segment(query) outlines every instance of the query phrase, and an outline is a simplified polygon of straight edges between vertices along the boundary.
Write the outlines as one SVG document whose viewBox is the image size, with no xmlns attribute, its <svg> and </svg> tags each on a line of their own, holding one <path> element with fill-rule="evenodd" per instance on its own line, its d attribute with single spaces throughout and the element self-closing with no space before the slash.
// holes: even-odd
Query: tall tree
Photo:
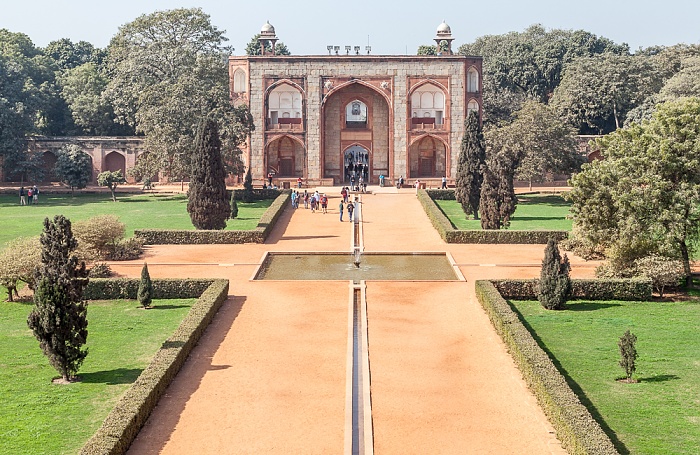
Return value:
<svg viewBox="0 0 700 455">
<path fill-rule="evenodd" d="M 482 229 L 495 229 L 508 228 L 517 205 L 517 199 L 515 195 L 513 183 L 515 168 L 514 157 L 510 154 L 501 150 L 489 156 L 483 169 L 484 178 L 481 190 L 481 196 L 479 208 L 481 215 L 481 223 Z"/>
<path fill-rule="evenodd" d="M 92 178 L 92 159 L 76 144 L 70 144 L 60 148 L 56 164 L 55 172 L 60 180 L 71 188 L 71 194 L 73 194 L 75 189 L 81 189 L 85 188 Z"/>
<path fill-rule="evenodd" d="M 196 147 L 193 158 L 187 209 L 193 224 L 198 229 L 225 229 L 227 220 L 230 216 L 231 208 L 227 199 L 224 168 L 221 156 L 221 143 L 216 122 L 207 118 L 200 126 L 196 141 Z"/>
<path fill-rule="evenodd" d="M 483 55 L 484 87 L 484 123 L 489 124 L 496 124 L 502 121 L 509 121 L 512 113 L 518 109 L 524 98 L 530 98 L 546 103 L 561 80 L 564 66 L 578 57 L 597 55 L 603 53 L 626 54 L 630 51 L 626 44 L 619 45 L 608 39 L 582 30 L 565 30 L 555 29 L 547 30 L 540 24 L 531 26 L 522 32 L 511 32 L 501 35 L 488 35 L 479 37 L 472 43 L 465 44 L 459 47 L 458 52 L 463 55 Z"/>
<path fill-rule="evenodd" d="M 598 140 L 604 160 L 583 166 L 582 171 L 571 179 L 572 190 L 569 194 L 575 224 L 587 239 L 605 246 L 631 251 L 631 260 L 654 253 L 682 259 L 688 284 L 691 274 L 690 259 L 700 238 L 700 147 L 700 98 L 683 98 L 659 105 L 651 121 L 621 129 Z"/>
<path fill-rule="evenodd" d="M 239 160 L 238 146 L 247 140 L 246 131 L 252 130 L 252 117 L 238 115 L 243 108 L 234 108 L 230 102 L 227 58 L 233 49 L 222 44 L 227 40 L 223 32 L 211 24 L 210 17 L 197 8 L 162 11 L 142 16 L 122 27 L 109 45 L 108 67 L 112 78 L 105 93 L 113 105 L 118 121 L 135 126 L 137 133 L 145 135 L 146 148 L 158 157 L 166 178 L 173 180 L 184 177 L 188 169 L 199 119 L 210 116 L 217 122 L 223 140 L 224 154 L 234 161 Z M 241 119 L 250 120 L 250 124 L 240 127 Z"/>
<path fill-rule="evenodd" d="M 554 92 L 552 103 L 564 119 L 576 127 L 583 134 L 591 133 L 598 134 L 606 133 L 622 127 L 628 111 L 641 104 L 649 96 L 659 91 L 663 81 L 652 60 L 644 56 L 635 56 L 606 54 L 599 56 L 578 58 L 566 66 L 566 70 L 560 84 Z"/>
<path fill-rule="evenodd" d="M 55 215 L 53 222 L 46 218 L 44 222 L 44 229 L 41 236 L 41 266 L 36 270 L 35 280 L 37 284 L 34 300 L 34 307 L 28 318 L 28 323 L 50 363 L 62 376 L 65 381 L 73 380 L 89 350 L 81 348 L 86 342 L 88 333 L 87 304 L 82 297 L 82 291 L 87 282 L 87 273 L 84 262 L 79 265 L 76 256 L 71 254 L 78 244 L 72 234 L 70 220 L 61 215 Z"/>
<path fill-rule="evenodd" d="M 262 55 L 262 52 L 259 40 L 260 34 L 254 35 L 246 46 L 245 51 L 247 55 L 257 56 Z M 287 47 L 283 42 L 279 41 L 275 43 L 275 55 L 291 55 L 291 53 Z M 266 53 L 270 54 L 272 51 L 272 47 L 270 42 L 266 42 L 265 47 Z"/>
<path fill-rule="evenodd" d="M 6 244 L 4 249 L 0 253 L 0 285 L 6 287 L 9 301 L 13 301 L 13 291 L 18 298 L 19 296 L 17 292 L 18 282 L 25 282 L 30 289 L 35 289 L 34 280 L 34 271 L 40 263 L 41 257 L 41 246 L 39 241 L 39 237 L 24 237 L 14 239 Z"/>
<path fill-rule="evenodd" d="M 564 306 L 571 292 L 571 281 L 569 276 L 570 268 L 570 264 L 568 258 L 565 253 L 563 260 L 560 255 L 557 240 L 550 238 L 545 249 L 541 270 L 540 279 L 538 283 L 538 299 L 544 308 L 552 310 L 557 310 L 564 309 Z"/>
<path fill-rule="evenodd" d="M 115 194 L 117 186 L 127 182 L 120 169 L 116 171 L 104 171 L 97 176 L 97 181 L 98 185 L 108 187 L 111 193 L 112 201 L 116 202 L 116 194 Z"/>
<path fill-rule="evenodd" d="M 471 112 L 465 121 L 465 127 L 458 161 L 455 185 L 455 198 L 460 203 L 465 214 L 474 216 L 474 219 L 478 219 L 478 212 L 481 195 L 481 187 L 483 180 L 482 169 L 485 163 L 486 151 L 484 138 L 478 116 L 475 112 Z"/>
</svg>

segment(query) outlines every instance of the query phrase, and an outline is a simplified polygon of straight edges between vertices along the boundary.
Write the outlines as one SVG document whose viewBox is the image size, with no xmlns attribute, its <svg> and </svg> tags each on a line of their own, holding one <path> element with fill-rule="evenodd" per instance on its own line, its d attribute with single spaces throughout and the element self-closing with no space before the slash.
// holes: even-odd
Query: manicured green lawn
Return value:
<svg viewBox="0 0 700 455">
<path fill-rule="evenodd" d="M 103 214 L 115 214 L 126 227 L 126 237 L 132 236 L 135 229 L 194 229 L 186 209 L 187 200 L 185 195 L 157 194 L 146 194 L 134 195 L 118 194 L 116 202 L 112 202 L 109 193 L 99 194 L 79 194 L 73 198 L 69 195 L 60 195 L 42 194 L 38 205 L 20 206 L 16 196 L 0 195 L 0 218 L 2 225 L 0 232 L 0 250 L 8 240 L 21 236 L 39 235 L 43 227 L 43 221 L 46 216 L 52 218 L 57 214 L 63 214 L 72 221 L 80 220 Z M 249 203 L 238 201 L 239 215 L 235 220 L 228 220 L 226 229 L 237 230 L 247 230 L 254 229 L 263 213 L 272 204 L 271 199 Z"/>
<path fill-rule="evenodd" d="M 509 229 L 516 230 L 571 230 L 572 220 L 568 218 L 570 204 L 559 195 L 520 195 L 518 204 Z M 480 220 L 467 219 L 459 203 L 453 200 L 435 200 L 437 204 L 454 225 L 458 229 L 466 230 L 481 229 Z"/>
<path fill-rule="evenodd" d="M 559 367 L 575 384 L 573 388 L 578 394 L 582 390 L 585 396 L 582 401 L 614 434 L 618 441 L 618 448 L 622 453 L 643 454 L 697 454 L 700 446 L 700 302 L 665 303 L 653 302 L 570 302 L 566 311 L 547 311 L 536 301 L 512 302 L 538 339 L 556 360 Z M 637 350 L 639 355 L 635 377 L 640 383 L 626 384 L 615 381 L 625 373 L 618 365 L 620 357 L 617 342 L 628 328 L 638 337 Z"/>
<path fill-rule="evenodd" d="M 27 326 L 26 320 L 32 306 L 26 303 L 4 303 L 6 294 L 0 290 L 0 454 L 26 455 L 39 455 L 75 454 L 98 428 L 118 398 L 135 380 L 160 346 L 174 331 L 194 303 L 195 299 L 154 301 L 154 310 L 139 309 L 134 301 L 91 302 L 88 307 L 89 332 L 87 345 L 89 353 L 79 372 L 81 382 L 68 385 L 53 385 L 50 380 L 59 375 L 49 364 L 32 333 Z"/>
</svg>

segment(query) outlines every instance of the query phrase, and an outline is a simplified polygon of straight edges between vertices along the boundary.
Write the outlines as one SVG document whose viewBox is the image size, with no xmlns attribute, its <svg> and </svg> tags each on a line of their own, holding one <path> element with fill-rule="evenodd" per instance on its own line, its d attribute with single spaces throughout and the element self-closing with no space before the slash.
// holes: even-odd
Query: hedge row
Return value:
<svg viewBox="0 0 700 455">
<path fill-rule="evenodd" d="M 83 292 L 83 297 L 88 300 L 129 299 L 136 299 L 140 280 L 128 278 L 107 279 L 101 278 L 91 278 L 88 283 Z M 213 283 L 213 279 L 152 279 L 154 291 L 153 298 L 158 299 L 193 298 L 198 298 Z"/>
<path fill-rule="evenodd" d="M 418 198 L 431 222 L 442 238 L 447 243 L 472 244 L 546 244 L 550 238 L 554 238 L 558 241 L 568 238 L 568 231 L 554 231 L 536 230 L 532 231 L 518 230 L 457 230 L 439 207 L 435 204 L 434 199 L 454 199 L 454 190 L 418 190 Z"/>
<path fill-rule="evenodd" d="M 165 341 L 148 366 L 120 399 L 97 431 L 81 449 L 81 455 L 113 455 L 125 453 L 133 441 L 173 379 L 177 374 L 201 336 L 227 297 L 229 285 L 228 280 L 210 280 L 211 285 L 203 292 L 180 325 L 169 339 Z M 164 291 L 157 289 L 163 280 L 153 281 L 156 294 Z M 187 297 L 191 288 L 184 286 L 186 292 L 179 297 Z M 172 285 L 166 293 L 176 288 Z M 137 287 L 139 279 L 133 279 Z"/>
<path fill-rule="evenodd" d="M 278 195 L 262 216 L 256 228 L 248 231 L 222 230 L 165 230 L 153 229 L 135 230 L 134 235 L 139 238 L 143 239 L 145 244 L 155 245 L 160 244 L 232 244 L 255 243 L 264 243 L 279 217 L 290 200 L 290 192 L 280 192 L 276 190 L 253 190 L 260 191 L 274 192 Z"/>
<path fill-rule="evenodd" d="M 646 278 L 634 278 L 630 279 L 572 279 L 572 299 L 597 300 L 647 301 L 652 299 L 652 281 Z M 494 286 L 505 299 L 532 299 L 537 297 L 537 279 L 529 280 L 491 280 Z"/>
<path fill-rule="evenodd" d="M 269 188 L 270 189 L 253 189 L 252 194 L 252 200 L 260 200 L 275 199 L 281 194 L 281 190 Z M 234 189 L 235 197 L 237 201 L 244 200 L 245 189 Z"/>
<path fill-rule="evenodd" d="M 571 454 L 591 454 L 602 455 L 618 453 L 608 437 L 568 385 L 549 357 L 539 346 L 508 304 L 490 281 L 477 281 L 475 285 L 477 298 L 488 314 L 491 321 L 506 345 L 529 387 L 533 392 L 542 408 L 554 427 L 563 447 Z"/>
</svg>

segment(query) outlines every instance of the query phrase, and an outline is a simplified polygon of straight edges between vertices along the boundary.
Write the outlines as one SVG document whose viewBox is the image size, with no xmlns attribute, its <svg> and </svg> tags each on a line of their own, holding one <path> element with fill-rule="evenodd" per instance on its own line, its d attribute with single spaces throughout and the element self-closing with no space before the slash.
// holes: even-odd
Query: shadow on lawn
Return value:
<svg viewBox="0 0 700 455">
<path fill-rule="evenodd" d="M 132 369 L 118 368 L 118 369 L 94 372 L 90 373 L 80 373 L 79 376 L 82 383 L 102 383 L 110 385 L 127 384 L 131 384 L 136 380 L 143 370 L 143 369 L 136 368 Z"/>
<path fill-rule="evenodd" d="M 154 305 L 150 307 L 149 306 L 149 310 L 163 310 L 176 309 L 190 307 L 189 305 L 177 305 L 168 304 L 164 305 Z"/>
<path fill-rule="evenodd" d="M 510 221 L 543 221 L 560 220 L 564 220 L 567 218 L 564 216 L 545 216 L 541 217 L 529 216 L 513 216 L 512 220 Z"/>
<path fill-rule="evenodd" d="M 679 376 L 671 374 L 660 374 L 662 375 L 658 375 L 645 378 L 639 378 L 638 381 L 641 382 L 649 382 L 653 383 L 660 382 L 665 382 L 667 381 L 681 379 Z"/>
<path fill-rule="evenodd" d="M 546 196 L 517 196 L 518 204 L 529 204 L 546 205 L 556 207 L 568 207 L 572 204 L 563 199 L 561 196 L 551 195 Z"/>
<path fill-rule="evenodd" d="M 566 310 L 575 311 L 594 311 L 614 307 L 618 307 L 622 304 L 608 303 L 578 302 L 576 303 L 566 304 Z"/>
</svg>

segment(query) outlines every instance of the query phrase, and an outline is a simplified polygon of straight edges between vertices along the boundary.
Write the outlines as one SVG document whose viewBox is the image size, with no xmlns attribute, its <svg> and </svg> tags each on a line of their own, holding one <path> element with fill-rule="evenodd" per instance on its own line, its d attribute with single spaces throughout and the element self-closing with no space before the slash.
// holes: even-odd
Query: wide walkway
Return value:
<svg viewBox="0 0 700 455">
<path fill-rule="evenodd" d="M 279 453 L 332 454 L 344 452 L 349 283 L 344 281 L 286 282 L 249 281 L 265 251 L 350 251 L 351 224 L 337 220 L 338 188 L 326 189 L 331 198 L 329 214 L 287 209 L 266 245 L 153 246 L 146 255 L 152 277 L 224 277 L 231 280 L 231 295 L 129 451 L 130 454 L 164 454 Z M 417 200 L 414 191 L 385 189 L 381 194 L 363 195 L 365 251 L 449 251 L 468 281 L 462 282 L 367 282 L 367 303 L 374 451 L 379 454 L 467 453 L 474 454 L 534 454 L 565 453 L 474 295 L 474 279 L 497 277 L 537 277 L 544 246 L 447 245 L 439 238 Z M 121 274 L 138 277 L 142 263 L 114 263 L 112 267 Z M 573 276 L 592 276 L 593 267 L 572 257 Z"/>
</svg>

